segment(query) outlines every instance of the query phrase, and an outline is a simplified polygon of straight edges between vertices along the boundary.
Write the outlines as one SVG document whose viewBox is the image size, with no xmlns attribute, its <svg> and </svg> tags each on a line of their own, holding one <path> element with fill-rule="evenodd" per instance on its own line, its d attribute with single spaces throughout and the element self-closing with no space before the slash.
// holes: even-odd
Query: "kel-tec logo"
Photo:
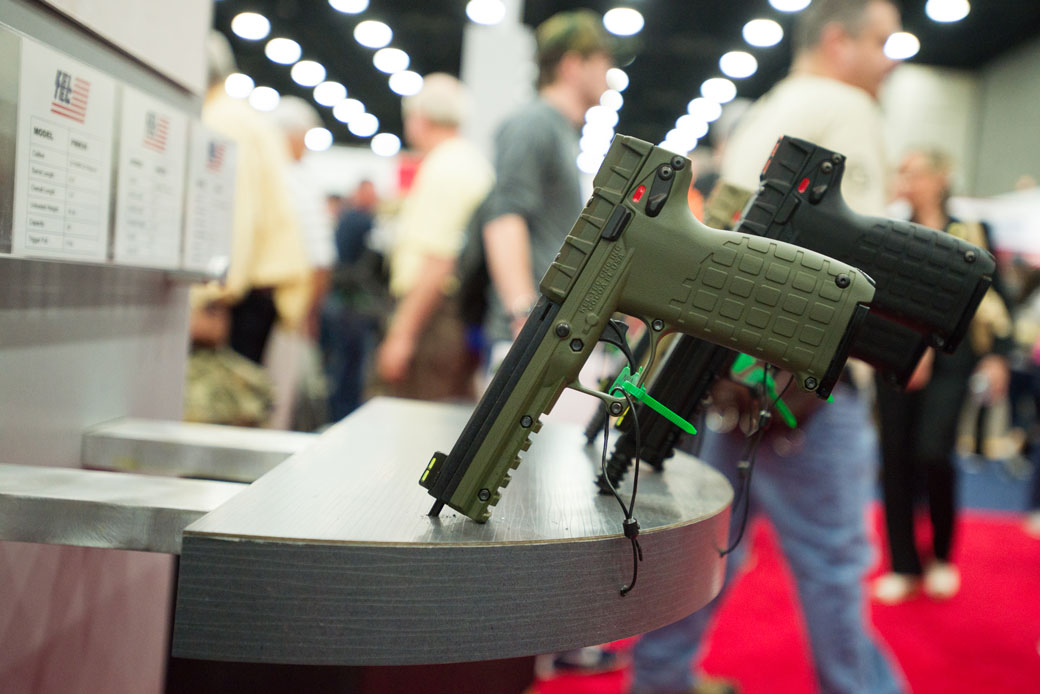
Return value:
<svg viewBox="0 0 1040 694">
<path fill-rule="evenodd" d="M 223 164 L 225 149 L 225 145 L 216 142 L 210 141 L 208 147 L 206 166 L 207 169 L 214 172 L 220 172 Z"/>
<path fill-rule="evenodd" d="M 146 115 L 145 132 L 143 144 L 145 147 L 157 152 L 161 153 L 165 151 L 169 126 L 169 122 L 168 118 L 149 110 Z"/>
<path fill-rule="evenodd" d="M 51 109 L 52 113 L 68 118 L 80 124 L 84 123 L 86 115 L 90 88 L 90 83 L 82 78 L 74 77 L 68 73 L 57 69 L 55 79 L 55 86 Z"/>
</svg>

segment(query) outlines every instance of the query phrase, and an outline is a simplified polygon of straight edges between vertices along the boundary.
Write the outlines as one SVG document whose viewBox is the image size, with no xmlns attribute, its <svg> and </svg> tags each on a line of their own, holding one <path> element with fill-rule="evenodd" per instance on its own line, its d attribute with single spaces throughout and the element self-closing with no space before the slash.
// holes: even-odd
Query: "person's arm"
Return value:
<svg viewBox="0 0 1040 694">
<path fill-rule="evenodd" d="M 531 247 L 528 227 L 524 219 L 518 214 L 507 214 L 489 221 L 482 230 L 488 273 L 509 316 L 514 337 L 518 334 L 524 323 L 528 312 L 537 299 L 537 292 L 532 280 Z"/>
<path fill-rule="evenodd" d="M 312 339 L 317 340 L 320 332 L 320 314 L 327 294 L 331 285 L 331 269 L 326 266 L 312 270 L 312 294 L 311 304 L 308 314 L 306 329 L 308 334 Z"/>
<path fill-rule="evenodd" d="M 399 382 L 407 375 L 419 338 L 432 316 L 444 300 L 443 287 L 454 269 L 454 259 L 427 255 L 415 286 L 399 302 L 390 321 L 386 336 L 377 353 L 376 364 L 379 377 L 389 383 Z"/>
<path fill-rule="evenodd" d="M 389 383 L 399 382 L 407 376 L 418 344 L 428 324 L 444 300 L 444 290 L 455 270 L 456 259 L 462 246 L 465 227 L 491 185 L 492 170 L 484 161 L 450 149 L 439 149 L 430 154 L 424 162 L 399 218 L 398 232 L 418 256 L 420 267 L 410 288 L 406 285 L 391 318 L 386 337 L 377 354 L 376 369 L 381 379 Z"/>
</svg>

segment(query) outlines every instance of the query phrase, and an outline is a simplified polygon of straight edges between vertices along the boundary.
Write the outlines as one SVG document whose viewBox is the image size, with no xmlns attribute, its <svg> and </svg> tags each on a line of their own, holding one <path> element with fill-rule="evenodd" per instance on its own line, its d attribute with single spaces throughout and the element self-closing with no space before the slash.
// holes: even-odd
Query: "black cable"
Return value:
<svg viewBox="0 0 1040 694">
<path fill-rule="evenodd" d="M 601 459 L 601 466 L 602 478 L 605 480 L 610 491 L 621 506 L 626 519 L 630 517 L 629 511 L 623 500 L 612 482 L 606 472 L 607 453 L 609 446 L 609 419 L 604 421 L 603 427 L 604 433 L 603 449 Z"/>
<path fill-rule="evenodd" d="M 601 470 L 611 492 L 621 507 L 625 516 L 623 523 L 624 535 L 631 540 L 633 552 L 633 576 L 631 581 L 620 589 L 620 593 L 623 597 L 634 588 L 638 577 L 638 565 L 643 559 L 642 550 L 637 538 L 640 530 L 637 520 L 633 517 L 637 495 L 639 475 L 639 457 L 641 450 L 641 444 L 638 417 L 635 416 L 635 404 L 628 392 L 616 387 L 611 393 L 619 389 L 626 399 L 632 418 L 636 447 L 635 471 L 633 478 L 633 488 L 629 503 L 627 506 L 614 485 L 606 474 L 607 453 L 609 445 L 608 439 L 609 427 L 609 422 L 604 422 L 604 444 L 601 459 Z"/>
<path fill-rule="evenodd" d="M 738 475 L 741 480 L 741 485 L 734 503 L 734 509 L 742 500 L 744 503 L 741 521 L 737 536 L 728 548 L 720 551 L 720 556 L 724 556 L 734 551 L 741 541 L 744 535 L 749 517 L 750 502 L 750 485 L 758 448 L 765 431 L 771 420 L 771 411 L 782 398 L 795 378 L 791 377 L 782 390 L 767 408 L 759 407 L 759 419 L 755 431 L 748 435 L 747 443 L 738 465 Z M 760 402 L 767 382 L 771 365 L 765 364 L 763 371 L 763 382 L 754 388 L 756 393 L 755 402 Z"/>
<path fill-rule="evenodd" d="M 758 427 L 747 438 L 747 443 L 738 465 L 738 473 L 741 483 L 737 498 L 734 503 L 734 508 L 742 499 L 744 503 L 741 522 L 737 535 L 729 547 L 719 551 L 721 557 L 733 552 L 742 540 L 749 516 L 750 502 L 750 483 L 758 448 L 765 429 L 764 424 L 768 424 L 769 418 L 769 411 L 760 411 Z"/>
</svg>

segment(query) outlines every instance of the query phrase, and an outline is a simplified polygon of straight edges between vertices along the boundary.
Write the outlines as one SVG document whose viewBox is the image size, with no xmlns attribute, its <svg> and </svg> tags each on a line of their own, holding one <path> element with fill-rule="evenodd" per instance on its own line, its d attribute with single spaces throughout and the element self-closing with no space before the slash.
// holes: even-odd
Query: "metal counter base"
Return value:
<svg viewBox="0 0 1040 694">
<path fill-rule="evenodd" d="M 172 654 L 183 658 L 319 665 L 398 665 L 444 663 L 510 658 L 600 643 L 647 631 L 681 618 L 708 603 L 720 589 L 732 491 L 725 478 L 688 456 L 678 454 L 663 474 L 643 473 L 636 508 L 644 557 L 636 587 L 625 597 L 618 592 L 632 576 L 632 549 L 621 528 L 622 513 L 614 498 L 594 494 L 600 447 L 586 447 L 579 427 L 549 422 L 538 435 L 488 523 L 480 525 L 446 508 L 437 519 L 426 515 L 433 499 L 416 482 L 432 452 L 449 448 L 468 417 L 469 408 L 378 398 L 322 435 L 318 441 L 185 530 L 183 538 Z"/>
</svg>

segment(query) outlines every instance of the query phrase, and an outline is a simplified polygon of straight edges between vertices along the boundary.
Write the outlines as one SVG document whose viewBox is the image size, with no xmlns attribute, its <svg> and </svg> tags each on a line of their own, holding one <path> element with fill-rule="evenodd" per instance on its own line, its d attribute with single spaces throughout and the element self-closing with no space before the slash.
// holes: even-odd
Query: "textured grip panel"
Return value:
<svg viewBox="0 0 1040 694">
<path fill-rule="evenodd" d="M 877 220 L 859 236 L 849 263 L 869 269 L 878 287 L 874 305 L 876 310 L 914 327 L 922 327 L 935 335 L 934 344 L 947 349 L 955 349 L 964 335 L 971 317 L 989 286 L 995 267 L 995 260 L 989 253 L 953 236 L 912 223 L 890 220 Z"/>
<path fill-rule="evenodd" d="M 760 357 L 771 363 L 796 373 L 803 387 L 815 388 L 812 383 L 822 384 L 833 369 L 832 359 L 838 355 L 843 363 L 845 355 L 822 349 L 826 341 L 838 338 L 845 334 L 856 305 L 869 303 L 874 289 L 865 276 L 844 264 L 810 251 L 774 241 L 745 235 L 727 234 L 727 240 L 684 280 L 685 293 L 672 300 L 673 321 L 684 332 Z"/>
</svg>

